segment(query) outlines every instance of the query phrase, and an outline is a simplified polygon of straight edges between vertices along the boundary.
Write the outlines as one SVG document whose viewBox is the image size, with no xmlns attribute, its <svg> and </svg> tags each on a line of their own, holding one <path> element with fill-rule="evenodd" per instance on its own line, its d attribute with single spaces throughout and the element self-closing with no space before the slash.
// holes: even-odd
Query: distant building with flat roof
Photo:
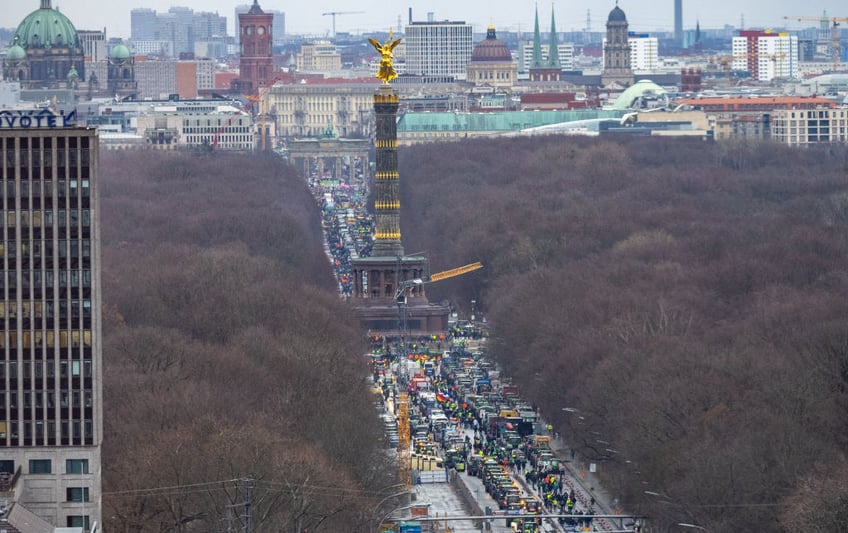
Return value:
<svg viewBox="0 0 848 533">
<path fill-rule="evenodd" d="M 803 132 L 799 130 L 800 122 L 796 122 L 802 115 L 801 111 L 810 111 L 817 119 L 820 111 L 824 119 L 825 114 L 830 117 L 830 112 L 836 107 L 836 103 L 829 99 L 818 97 L 779 96 L 775 97 L 708 97 L 676 99 L 674 105 L 682 105 L 701 110 L 715 118 L 715 139 L 742 138 L 773 139 L 790 144 L 801 144 L 801 138 L 805 144 L 813 136 L 804 128 Z M 783 117 L 780 128 L 785 128 L 777 132 L 777 138 L 774 137 L 775 120 L 778 116 Z M 815 120 L 816 138 L 823 132 L 818 131 L 820 124 Z M 823 136 L 830 138 L 832 132 L 826 131 Z M 839 132 L 834 132 L 835 138 L 839 138 Z M 837 113 L 833 118 L 839 118 Z"/>
<path fill-rule="evenodd" d="M 848 143 L 848 107 L 838 108 L 798 109 L 785 109 L 775 110 L 771 115 L 771 139 L 776 142 L 792 146 L 802 146 L 820 143 Z"/>
<path fill-rule="evenodd" d="M 472 26 L 462 21 L 437 21 L 417 22 L 413 21 L 405 27 L 406 58 L 406 72 L 415 75 L 441 77 L 451 77 L 462 80 L 466 78 L 466 69 L 473 51 Z"/>
<path fill-rule="evenodd" d="M 134 65 L 139 99 L 156 99 L 165 98 L 172 94 L 179 94 L 182 99 L 194 99 L 202 92 L 214 88 L 214 75 L 215 65 L 213 60 L 203 58 L 189 61 L 165 60 L 146 60 L 136 61 Z"/>
<path fill-rule="evenodd" d="M 398 145 L 408 145 L 433 142 L 453 142 L 469 138 L 501 135 L 518 133 L 522 130 L 548 125 L 605 118 L 620 119 L 627 111 L 621 110 L 582 109 L 578 110 L 550 110 L 483 112 L 475 113 L 440 113 L 436 112 L 416 113 L 405 113 L 399 118 L 397 126 Z"/>
</svg>

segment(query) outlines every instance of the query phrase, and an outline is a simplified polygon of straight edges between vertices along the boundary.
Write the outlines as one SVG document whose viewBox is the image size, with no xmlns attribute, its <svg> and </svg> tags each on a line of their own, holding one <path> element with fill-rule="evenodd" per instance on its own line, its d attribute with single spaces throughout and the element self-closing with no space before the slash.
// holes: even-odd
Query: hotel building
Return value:
<svg viewBox="0 0 848 533">
<path fill-rule="evenodd" d="M 0 147 L 2 171 L 0 233 L 0 397 L 0 501 L 0 520 L 22 531 L 43 531 L 32 522 L 42 520 L 57 527 L 80 527 L 88 531 L 101 517 L 102 379 L 98 189 L 98 141 L 95 129 L 73 126 L 73 116 L 42 110 L 0 112 Z M 14 520 L 26 517 L 23 529 Z"/>
</svg>

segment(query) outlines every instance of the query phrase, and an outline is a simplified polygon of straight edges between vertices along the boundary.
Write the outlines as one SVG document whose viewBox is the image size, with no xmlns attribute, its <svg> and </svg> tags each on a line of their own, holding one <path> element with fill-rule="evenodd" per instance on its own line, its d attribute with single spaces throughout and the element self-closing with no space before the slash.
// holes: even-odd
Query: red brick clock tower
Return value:
<svg viewBox="0 0 848 533">
<path fill-rule="evenodd" d="M 273 13 L 264 13 L 258 4 L 258 0 L 254 0 L 253 4 L 247 13 L 242 13 L 238 15 L 241 48 L 240 55 L 240 73 L 241 91 L 245 94 L 256 94 L 260 88 L 268 84 L 273 78 L 272 41 L 272 27 Z"/>
</svg>

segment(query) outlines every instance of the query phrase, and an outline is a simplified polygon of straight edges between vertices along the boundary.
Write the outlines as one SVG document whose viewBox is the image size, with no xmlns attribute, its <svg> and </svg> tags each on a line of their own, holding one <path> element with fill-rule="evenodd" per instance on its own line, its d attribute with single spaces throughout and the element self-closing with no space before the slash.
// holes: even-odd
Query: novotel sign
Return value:
<svg viewBox="0 0 848 533">
<path fill-rule="evenodd" d="M 0 111 L 0 130 L 13 129 L 49 129 L 69 127 L 76 125 L 76 109 L 67 113 L 63 111 L 55 113 L 47 109 L 41 109 L 39 110 L 4 110 Z"/>
</svg>

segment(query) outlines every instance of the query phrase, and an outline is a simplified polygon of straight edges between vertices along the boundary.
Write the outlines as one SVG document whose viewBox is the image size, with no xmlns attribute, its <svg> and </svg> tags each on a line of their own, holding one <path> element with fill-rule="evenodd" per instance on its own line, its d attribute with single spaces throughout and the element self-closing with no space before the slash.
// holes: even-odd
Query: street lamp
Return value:
<svg viewBox="0 0 848 533">
<path fill-rule="evenodd" d="M 709 530 L 706 528 L 695 524 L 685 523 L 678 523 L 677 525 L 682 527 L 696 529 L 705 531 L 709 533 Z"/>
<path fill-rule="evenodd" d="M 683 505 L 667 495 L 659 492 L 648 490 L 643 490 L 643 493 L 658 498 L 660 503 L 675 506 L 682 507 Z M 710 533 L 710 530 L 700 525 L 689 523 L 677 523 L 676 525 L 686 528 L 701 530 Z"/>
<path fill-rule="evenodd" d="M 386 486 L 381 488 L 376 491 L 375 495 L 380 495 L 391 489 L 396 489 L 401 487 L 405 487 L 407 485 L 404 483 L 397 483 L 397 484 Z"/>
<path fill-rule="evenodd" d="M 419 277 L 414 279 L 401 281 L 398 285 L 395 296 L 397 304 L 406 303 L 406 289 L 416 286 L 422 285 L 425 281 Z"/>
<path fill-rule="evenodd" d="M 405 491 L 398 492 L 387 496 L 378 502 L 372 510 L 372 514 L 377 513 L 379 509 L 384 503 L 390 499 L 409 494 L 413 493 L 407 490 L 403 490 Z M 405 486 L 405 484 L 400 484 L 401 486 Z"/>
<path fill-rule="evenodd" d="M 405 359 L 407 354 L 407 293 L 407 289 L 422 285 L 425 280 L 418 278 L 408 280 L 399 281 L 395 295 L 395 300 L 398 306 L 399 322 L 398 326 L 401 351 L 397 357 L 404 359 L 400 361 L 400 375 L 401 381 L 405 386 L 408 377 L 407 373 L 408 371 Z"/>
<path fill-rule="evenodd" d="M 393 514 L 398 511 L 409 509 L 415 507 L 420 504 L 410 504 L 395 508 L 385 514 L 376 522 L 375 527 L 372 531 L 374 533 L 378 533 L 380 527 L 386 519 L 387 519 Z"/>
</svg>

